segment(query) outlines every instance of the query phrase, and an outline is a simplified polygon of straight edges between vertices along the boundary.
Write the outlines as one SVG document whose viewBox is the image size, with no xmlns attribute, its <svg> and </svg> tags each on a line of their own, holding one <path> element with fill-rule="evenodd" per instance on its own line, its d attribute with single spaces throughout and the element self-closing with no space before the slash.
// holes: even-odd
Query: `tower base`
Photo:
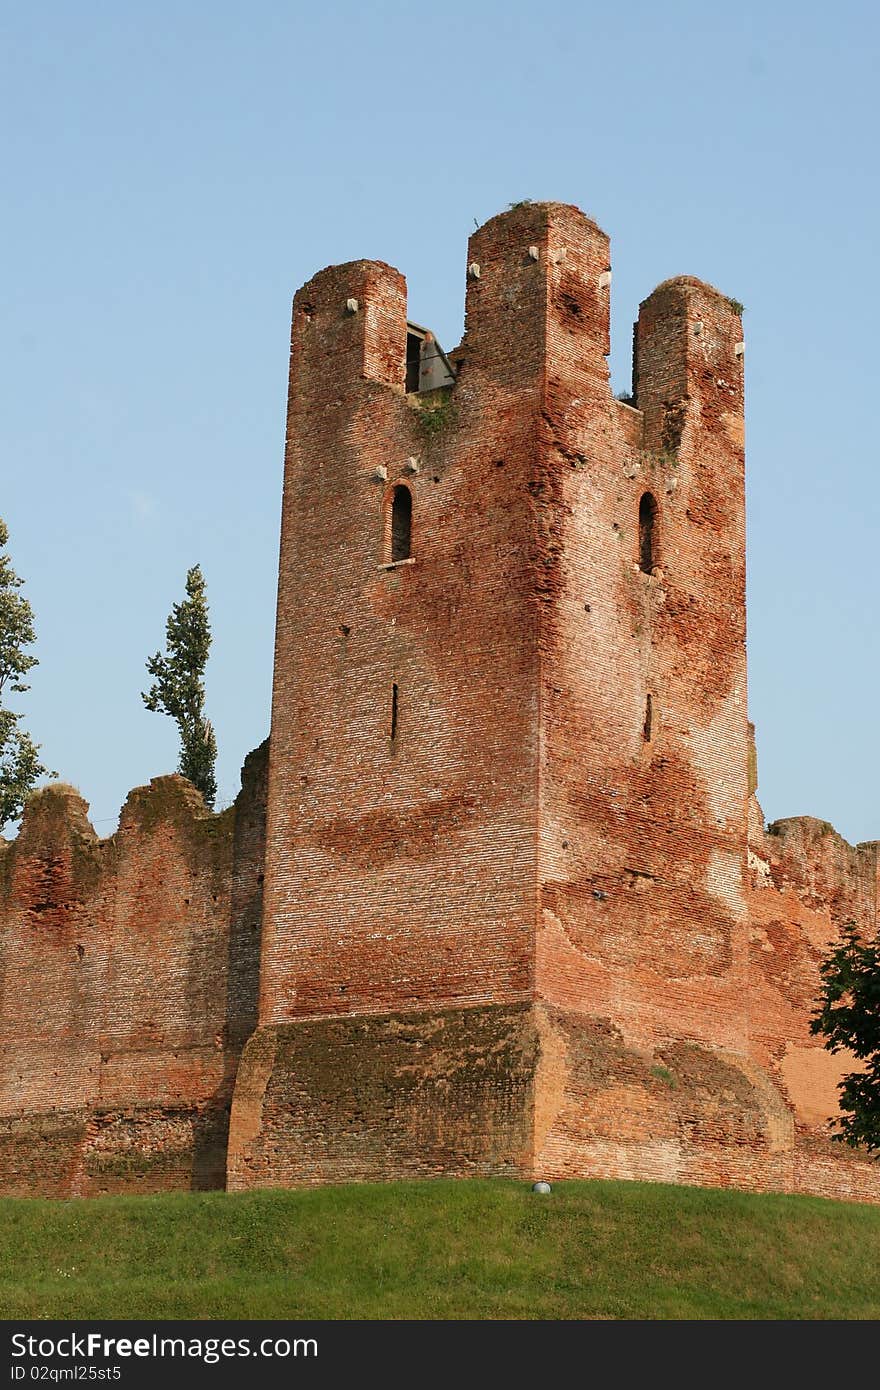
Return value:
<svg viewBox="0 0 880 1390">
<path fill-rule="evenodd" d="M 630 1046 L 608 1021 L 526 1003 L 375 1016 L 314 1019 L 260 1028 L 247 1044 L 239 1070 L 231 1118 L 227 1178 L 229 1190 L 441 1177 L 498 1176 L 525 1179 L 620 1178 L 766 1191 L 798 1192 L 842 1199 L 880 1201 L 880 1166 L 817 1133 L 796 1127 L 791 1109 L 772 1077 L 750 1060 L 676 1040 L 647 1051 Z"/>
<path fill-rule="evenodd" d="M 531 1122 L 538 1043 L 532 1008 L 525 1004 L 371 1016 L 316 1019 L 260 1028 L 248 1042 L 239 1069 L 232 1112 L 227 1174 L 229 1190 L 443 1176 L 515 1176 L 528 1172 L 531 1154 Z"/>
</svg>

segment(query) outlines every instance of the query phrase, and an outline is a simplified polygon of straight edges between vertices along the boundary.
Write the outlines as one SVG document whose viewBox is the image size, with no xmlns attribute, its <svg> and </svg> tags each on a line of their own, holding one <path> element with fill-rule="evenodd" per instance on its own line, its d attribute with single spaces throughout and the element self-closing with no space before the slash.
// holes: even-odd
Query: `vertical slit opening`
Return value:
<svg viewBox="0 0 880 1390">
<path fill-rule="evenodd" d="M 393 683 L 392 688 L 391 714 L 390 727 L 390 736 L 391 740 L 395 740 L 397 735 L 398 713 L 398 687 L 397 683 Z"/>
<path fill-rule="evenodd" d="M 391 561 L 396 562 L 410 558 L 411 551 L 412 495 L 405 485 L 397 485 L 394 489 L 392 501 L 391 534 Z"/>
<path fill-rule="evenodd" d="M 406 393 L 415 393 L 419 391 L 420 385 L 420 375 L 422 339 L 413 333 L 407 333 L 406 344 L 406 366 L 405 389 Z"/>
<path fill-rule="evenodd" d="M 648 693 L 646 700 L 645 715 L 643 729 L 643 737 L 645 742 L 650 742 L 652 735 L 653 711 L 652 695 Z"/>
<path fill-rule="evenodd" d="M 639 506 L 639 566 L 642 571 L 651 574 L 656 562 L 655 526 L 657 514 L 657 502 L 651 493 L 647 492 L 641 498 Z"/>
</svg>

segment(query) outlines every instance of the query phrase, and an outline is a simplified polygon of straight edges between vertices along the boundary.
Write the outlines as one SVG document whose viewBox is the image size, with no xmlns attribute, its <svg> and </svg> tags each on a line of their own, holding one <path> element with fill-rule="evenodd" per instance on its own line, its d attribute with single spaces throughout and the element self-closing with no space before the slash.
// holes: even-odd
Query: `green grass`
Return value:
<svg viewBox="0 0 880 1390">
<path fill-rule="evenodd" d="M 527 1185 L 498 1181 L 442 1181 L 228 1195 L 220 1193 L 62 1201 L 0 1200 L 0 1315 L 5 1318 L 430 1318 L 880 1318 L 880 1208 L 806 1198 L 754 1195 L 655 1184 L 576 1182 L 556 1184 L 550 1197 L 533 1195 Z"/>
</svg>

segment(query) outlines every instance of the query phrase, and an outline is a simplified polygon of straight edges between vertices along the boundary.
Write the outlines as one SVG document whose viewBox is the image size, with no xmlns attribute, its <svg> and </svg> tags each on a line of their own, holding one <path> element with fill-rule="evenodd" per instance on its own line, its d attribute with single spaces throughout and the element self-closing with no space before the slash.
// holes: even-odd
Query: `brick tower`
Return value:
<svg viewBox="0 0 880 1390">
<path fill-rule="evenodd" d="M 642 305 L 635 329 L 634 403 L 613 398 L 608 377 L 610 265 L 607 236 L 573 206 L 527 203 L 489 221 L 469 241 L 465 339 L 438 375 L 424 366 L 440 349 L 408 328 L 405 283 L 398 271 L 373 261 L 324 269 L 294 299 L 271 742 L 260 1017 L 238 1072 L 227 1175 L 231 1187 L 441 1174 L 623 1175 L 735 1181 L 740 1147 L 772 1146 L 785 1114 L 777 1092 L 748 1060 L 745 886 L 749 746 L 746 706 L 742 330 L 736 304 L 689 277 L 664 282 Z"/>
</svg>

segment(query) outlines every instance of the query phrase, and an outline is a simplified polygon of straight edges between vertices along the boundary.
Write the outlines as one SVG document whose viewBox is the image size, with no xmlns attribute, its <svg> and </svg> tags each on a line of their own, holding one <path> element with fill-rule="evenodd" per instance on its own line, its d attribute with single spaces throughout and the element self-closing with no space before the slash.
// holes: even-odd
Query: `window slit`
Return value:
<svg viewBox="0 0 880 1390">
<path fill-rule="evenodd" d="M 396 740 L 398 719 L 398 684 L 393 682 L 392 689 L 390 735 L 391 741 Z"/>
<path fill-rule="evenodd" d="M 411 552 L 412 496 L 407 486 L 399 485 L 394 488 L 392 500 L 391 531 L 391 563 L 409 559 Z"/>
<path fill-rule="evenodd" d="M 653 709 L 652 695 L 648 693 L 646 700 L 645 715 L 643 729 L 643 737 L 645 742 L 650 742 L 652 735 Z"/>
<path fill-rule="evenodd" d="M 405 389 L 406 393 L 417 393 L 420 388 L 421 354 L 423 340 L 415 334 L 407 332 L 406 345 L 406 370 Z"/>
<path fill-rule="evenodd" d="M 641 498 L 639 506 L 639 567 L 644 573 L 651 574 L 656 563 L 655 525 L 657 514 L 657 502 L 650 492 L 646 492 Z"/>
</svg>

